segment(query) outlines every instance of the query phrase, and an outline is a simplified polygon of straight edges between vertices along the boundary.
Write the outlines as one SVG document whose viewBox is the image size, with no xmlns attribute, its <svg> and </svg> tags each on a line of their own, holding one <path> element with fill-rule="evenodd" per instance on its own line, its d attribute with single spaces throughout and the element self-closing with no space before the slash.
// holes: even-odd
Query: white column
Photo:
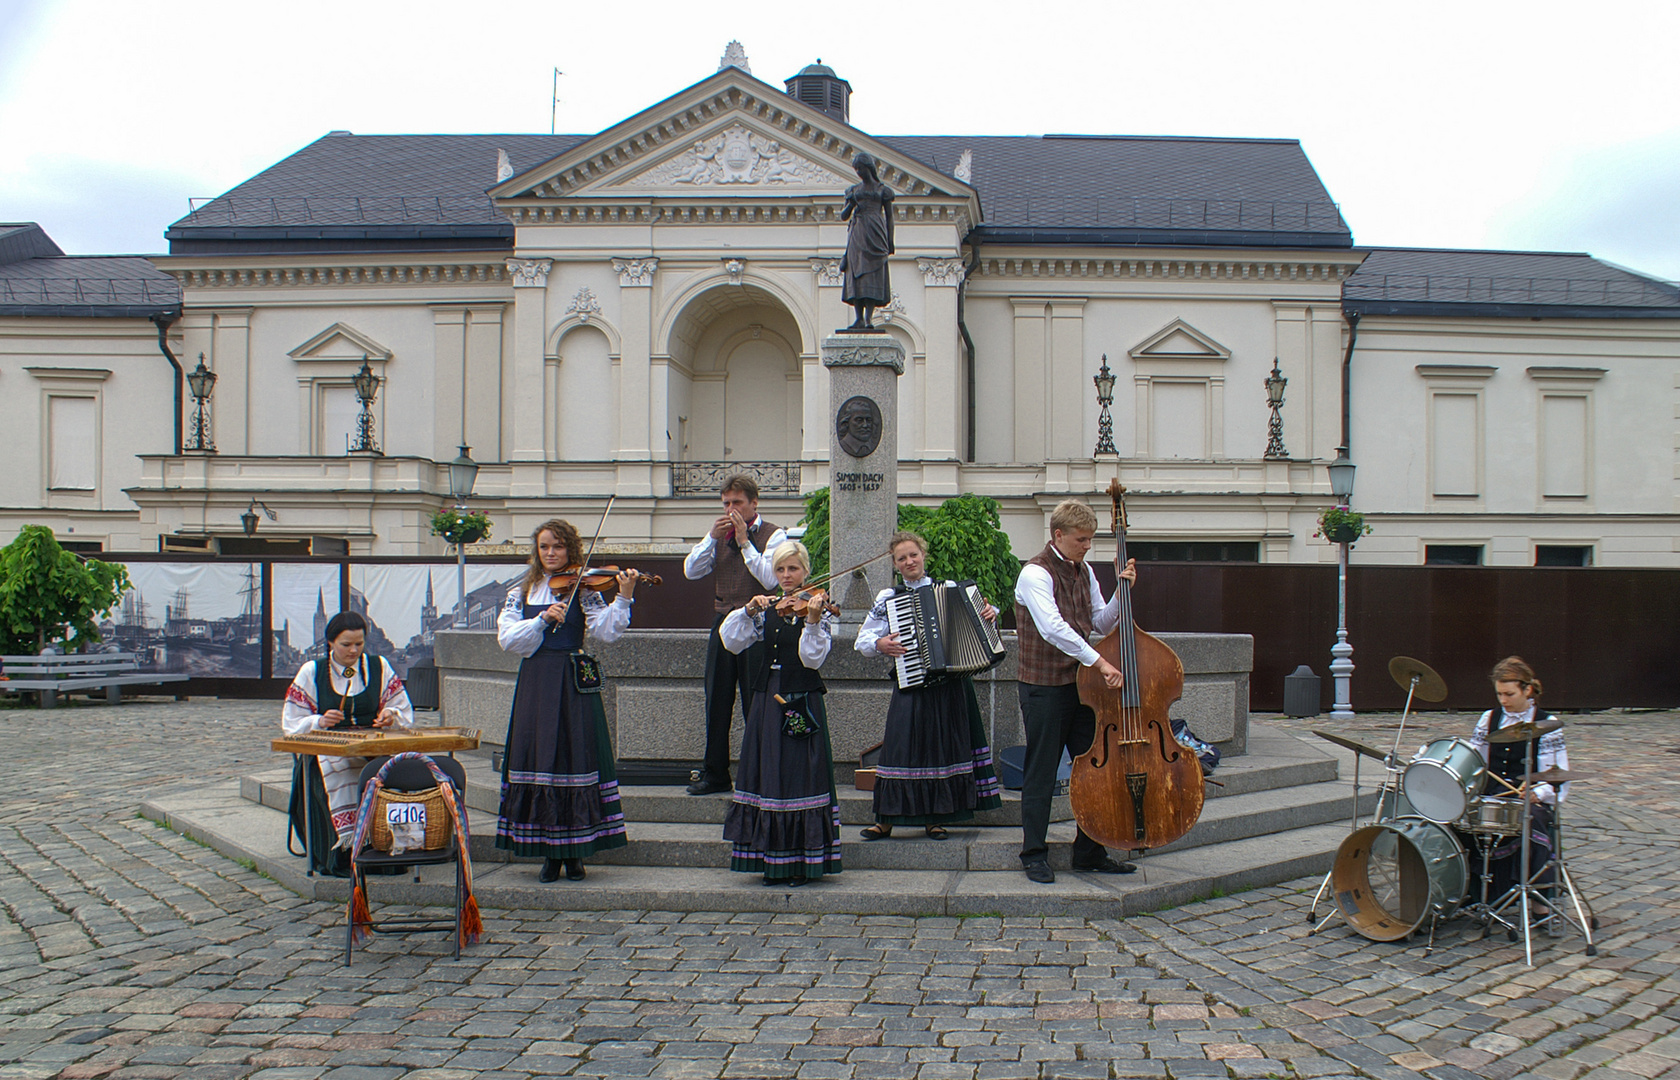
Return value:
<svg viewBox="0 0 1680 1080">
<path fill-rule="evenodd" d="M 542 461 L 548 402 L 544 400 L 544 338 L 546 331 L 546 301 L 548 278 L 553 260 L 548 258 L 530 259 L 509 258 L 506 264 L 513 279 L 515 323 L 514 344 L 508 391 L 511 395 L 511 431 L 506 442 L 508 461 Z"/>
</svg>

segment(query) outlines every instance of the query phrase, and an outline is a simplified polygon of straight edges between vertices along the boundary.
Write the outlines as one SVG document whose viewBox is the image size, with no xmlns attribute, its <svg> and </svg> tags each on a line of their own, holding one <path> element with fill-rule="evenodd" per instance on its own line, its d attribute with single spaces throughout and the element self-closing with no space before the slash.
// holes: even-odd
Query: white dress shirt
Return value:
<svg viewBox="0 0 1680 1080">
<path fill-rule="evenodd" d="M 1560 730 L 1542 735 L 1535 753 L 1535 772 L 1546 771 L 1554 767 L 1564 771 L 1569 768 L 1568 754 Z M 1469 741 L 1486 763 L 1489 759 L 1489 730 L 1494 711 L 1490 709 L 1481 716 Z M 1569 782 L 1565 782 L 1557 791 L 1552 785 L 1543 783 L 1535 785 L 1533 790 L 1536 800 L 1553 804 L 1566 800 Z M 1521 715 L 1502 712 L 1501 728 L 1534 720 L 1535 708 L 1532 704 Z M 1487 795 L 1509 795 L 1501 786 L 1491 782 L 1483 793 Z"/>
<path fill-rule="evenodd" d="M 1053 581 L 1048 571 L 1038 565 L 1024 564 L 1015 588 L 1015 601 L 1026 608 L 1040 636 L 1047 642 L 1088 668 L 1100 658 L 1096 649 L 1063 618 L 1055 602 Z M 1094 633 L 1104 637 L 1115 628 L 1120 618 L 1120 585 L 1114 597 L 1105 601 L 1093 570 L 1087 561 L 1083 565 L 1090 592 Z M 1050 549 L 1055 557 L 1065 562 L 1065 558 L 1051 544 Z"/>
<path fill-rule="evenodd" d="M 787 540 L 786 530 L 778 527 L 768 538 L 760 551 L 750 541 L 741 547 L 741 553 L 750 573 L 767 589 L 777 588 L 773 558 L 774 551 Z M 693 547 L 684 562 L 684 574 L 687 579 L 696 580 L 711 574 L 715 566 L 719 542 L 708 532 Z M 762 523 L 762 515 L 756 515 L 748 525 L 749 529 L 756 527 Z"/>
<path fill-rule="evenodd" d="M 311 661 L 302 665 L 288 691 L 282 712 L 282 730 L 288 736 L 324 727 L 323 714 L 326 709 L 337 707 L 337 702 L 318 703 L 314 701 L 317 665 L 331 660 Z M 413 728 L 415 720 L 412 703 L 393 670 L 373 657 L 367 657 L 366 669 L 370 672 L 383 671 L 387 679 L 387 685 L 380 688 L 379 713 L 390 707 L 397 712 L 396 727 Z M 363 664 L 358 663 L 350 677 L 346 678 L 335 664 L 329 674 L 332 690 L 341 697 L 356 697 L 366 689 L 363 673 Z M 350 726 L 347 718 L 338 726 Z"/>
</svg>

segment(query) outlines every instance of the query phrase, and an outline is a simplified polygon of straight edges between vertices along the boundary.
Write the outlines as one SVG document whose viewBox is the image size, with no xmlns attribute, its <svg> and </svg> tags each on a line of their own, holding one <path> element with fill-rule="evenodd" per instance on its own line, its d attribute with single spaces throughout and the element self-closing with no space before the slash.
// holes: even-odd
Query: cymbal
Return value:
<svg viewBox="0 0 1680 1080">
<path fill-rule="evenodd" d="M 1560 769 L 1554 767 L 1545 771 L 1527 774 L 1524 778 L 1525 782 L 1554 784 L 1555 785 L 1571 781 L 1589 779 L 1590 774 Z"/>
<path fill-rule="evenodd" d="M 1422 661 L 1407 656 L 1398 656 L 1391 659 L 1388 665 L 1389 674 L 1401 688 L 1412 692 L 1416 698 L 1433 703 L 1443 701 L 1448 695 L 1447 685 L 1435 671 Z M 1412 682 L 1414 675 L 1418 680 L 1414 689 Z"/>
<path fill-rule="evenodd" d="M 1551 717 L 1539 722 L 1530 721 L 1501 728 L 1488 734 L 1489 743 L 1510 743 L 1527 741 L 1562 728 L 1563 722 L 1555 717 Z"/>
<path fill-rule="evenodd" d="M 1383 752 L 1359 741 L 1316 729 L 1312 733 L 1331 742 L 1353 751 L 1357 754 L 1381 761 L 1387 757 Z"/>
</svg>

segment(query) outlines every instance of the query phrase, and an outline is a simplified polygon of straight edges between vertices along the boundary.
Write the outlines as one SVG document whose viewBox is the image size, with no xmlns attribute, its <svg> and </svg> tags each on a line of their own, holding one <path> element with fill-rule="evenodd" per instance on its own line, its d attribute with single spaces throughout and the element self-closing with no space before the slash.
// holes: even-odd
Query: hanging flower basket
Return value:
<svg viewBox="0 0 1680 1080">
<path fill-rule="evenodd" d="M 1372 527 L 1366 523 L 1361 513 L 1352 510 L 1348 507 L 1339 505 L 1328 508 L 1321 512 L 1318 519 L 1319 530 L 1313 535 L 1321 536 L 1329 542 L 1341 544 L 1352 544 L 1372 531 Z"/>
<path fill-rule="evenodd" d="M 441 510 L 431 516 L 431 533 L 444 538 L 447 543 L 454 545 L 462 545 L 474 543 L 491 536 L 491 524 L 487 515 L 480 512 L 462 513 L 455 510 Z"/>
</svg>

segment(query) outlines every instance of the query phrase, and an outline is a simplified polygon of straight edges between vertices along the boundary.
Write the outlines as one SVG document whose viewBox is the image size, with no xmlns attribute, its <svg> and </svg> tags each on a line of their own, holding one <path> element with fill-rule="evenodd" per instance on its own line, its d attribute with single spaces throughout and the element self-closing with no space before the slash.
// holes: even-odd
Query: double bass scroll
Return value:
<svg viewBox="0 0 1680 1080">
<path fill-rule="evenodd" d="M 1119 622 L 1096 647 L 1099 654 L 1123 673 L 1121 689 L 1110 689 L 1093 667 L 1082 667 L 1077 676 L 1080 699 L 1095 712 L 1095 733 L 1091 747 L 1074 759 L 1069 795 L 1076 823 L 1086 834 L 1107 847 L 1136 851 L 1162 847 L 1183 837 L 1199 819 L 1204 799 L 1204 781 L 1199 759 L 1174 739 L 1168 710 L 1183 694 L 1183 668 L 1172 648 L 1134 624 L 1129 582 L 1117 575 L 1126 563 L 1124 490 L 1116 478 L 1108 487 L 1114 519 Z"/>
</svg>

